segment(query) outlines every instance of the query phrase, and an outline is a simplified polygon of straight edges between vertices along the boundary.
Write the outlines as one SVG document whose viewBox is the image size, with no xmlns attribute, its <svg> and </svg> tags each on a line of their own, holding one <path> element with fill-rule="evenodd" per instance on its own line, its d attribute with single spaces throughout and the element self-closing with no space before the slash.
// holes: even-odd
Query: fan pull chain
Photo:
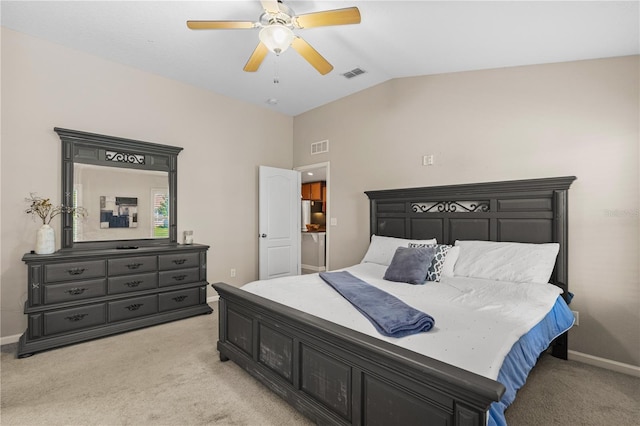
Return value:
<svg viewBox="0 0 640 426">
<path fill-rule="evenodd" d="M 279 101 L 278 99 L 279 91 L 279 82 L 280 84 L 279 76 L 278 63 L 278 59 L 277 56 L 274 60 L 274 72 L 273 79 L 274 89 L 272 94 L 273 96 L 268 99 L 267 103 L 272 106 L 277 105 Z"/>
<path fill-rule="evenodd" d="M 278 56 L 274 60 L 274 74 L 273 83 L 277 85 L 278 84 L 280 83 L 279 78 Z"/>
</svg>

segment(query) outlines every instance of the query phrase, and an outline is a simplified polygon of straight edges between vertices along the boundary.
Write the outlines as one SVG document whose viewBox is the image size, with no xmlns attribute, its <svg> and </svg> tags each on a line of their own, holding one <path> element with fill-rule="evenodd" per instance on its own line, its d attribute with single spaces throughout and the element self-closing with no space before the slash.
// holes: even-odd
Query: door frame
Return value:
<svg viewBox="0 0 640 426">
<path fill-rule="evenodd" d="M 332 204 L 330 194 L 330 161 L 295 167 L 294 170 L 304 173 L 306 171 L 324 168 L 326 173 L 326 197 L 327 207 L 325 213 L 326 219 L 325 251 L 325 270 L 329 272 L 330 258 L 330 219 L 331 217 L 330 212 L 332 208 Z"/>
</svg>

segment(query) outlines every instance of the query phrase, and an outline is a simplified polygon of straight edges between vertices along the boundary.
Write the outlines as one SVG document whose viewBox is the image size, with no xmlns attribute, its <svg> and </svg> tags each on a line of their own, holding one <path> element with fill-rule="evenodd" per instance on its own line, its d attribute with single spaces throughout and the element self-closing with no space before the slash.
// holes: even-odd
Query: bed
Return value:
<svg viewBox="0 0 640 426">
<path fill-rule="evenodd" d="M 212 285 L 220 295 L 218 351 L 221 361 L 232 360 L 318 424 L 382 425 L 387 424 L 470 425 L 501 424 L 505 421 L 502 413 L 524 381 L 537 356 L 548 345 L 529 351 L 530 364 L 523 368 L 519 357 L 506 358 L 501 368 L 460 364 L 460 359 L 470 357 L 461 350 L 451 349 L 452 356 L 430 356 L 417 352 L 412 345 L 399 346 L 393 339 L 383 339 L 366 330 L 366 324 L 353 317 L 344 320 L 336 302 L 323 302 L 315 295 L 312 303 L 302 301 L 301 310 L 284 304 L 294 285 L 305 286 L 307 281 L 318 277 L 289 277 L 280 289 L 280 297 L 263 293 L 264 282 L 251 283 L 241 289 L 222 283 Z M 372 239 L 437 240 L 438 244 L 453 245 L 457 242 L 511 242 L 543 246 L 555 242 L 558 247 L 549 281 L 564 300 L 569 302 L 567 231 L 568 190 L 575 177 L 566 177 L 365 192 L 370 201 L 370 231 Z M 348 269 L 372 284 L 386 287 L 380 276 L 386 268 L 373 262 L 365 262 Z M 465 277 L 472 283 L 463 284 L 455 277 L 443 277 L 437 285 L 454 292 L 442 297 L 456 298 L 455 291 L 464 291 L 464 285 L 475 286 L 474 277 Z M 556 337 L 552 332 L 552 355 L 567 359 L 567 333 L 563 332 Z M 522 339 L 544 326 L 541 321 L 513 344 L 510 353 L 521 352 Z M 520 377 L 505 387 L 503 373 L 507 370 L 521 370 Z M 447 318 L 441 316 L 442 307 L 426 306 L 436 311 L 436 324 L 446 328 Z M 517 303 L 508 301 L 496 311 L 518 312 Z M 327 310 L 303 311 L 305 302 L 310 308 L 326 305 Z M 555 304 L 543 317 L 554 315 Z M 556 301 L 566 310 L 566 302 Z M 468 350 L 470 338 L 464 338 Z M 427 292 L 430 286 L 421 286 Z"/>
</svg>

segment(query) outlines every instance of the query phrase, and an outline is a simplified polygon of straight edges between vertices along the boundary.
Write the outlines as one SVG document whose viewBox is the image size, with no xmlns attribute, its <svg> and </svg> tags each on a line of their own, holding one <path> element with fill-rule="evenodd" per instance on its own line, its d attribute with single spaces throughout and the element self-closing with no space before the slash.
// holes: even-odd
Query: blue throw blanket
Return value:
<svg viewBox="0 0 640 426">
<path fill-rule="evenodd" d="M 406 304 L 394 296 L 365 282 L 345 271 L 338 272 L 323 272 L 319 274 L 321 278 L 336 290 L 367 318 L 381 334 L 392 337 L 401 337 L 431 330 L 434 325 L 435 321 L 431 316 Z"/>
</svg>

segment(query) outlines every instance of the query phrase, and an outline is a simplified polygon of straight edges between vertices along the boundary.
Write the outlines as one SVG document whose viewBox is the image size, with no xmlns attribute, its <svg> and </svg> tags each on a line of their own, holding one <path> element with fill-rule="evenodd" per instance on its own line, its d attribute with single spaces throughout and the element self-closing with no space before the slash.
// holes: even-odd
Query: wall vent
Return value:
<svg viewBox="0 0 640 426">
<path fill-rule="evenodd" d="M 365 71 L 360 68 L 355 68 L 352 70 L 342 74 L 345 78 L 350 79 L 357 76 L 365 73 L 367 71 Z"/>
<path fill-rule="evenodd" d="M 321 153 L 325 153 L 329 151 L 329 141 L 327 140 L 311 143 L 311 155 L 319 154 Z"/>
</svg>

